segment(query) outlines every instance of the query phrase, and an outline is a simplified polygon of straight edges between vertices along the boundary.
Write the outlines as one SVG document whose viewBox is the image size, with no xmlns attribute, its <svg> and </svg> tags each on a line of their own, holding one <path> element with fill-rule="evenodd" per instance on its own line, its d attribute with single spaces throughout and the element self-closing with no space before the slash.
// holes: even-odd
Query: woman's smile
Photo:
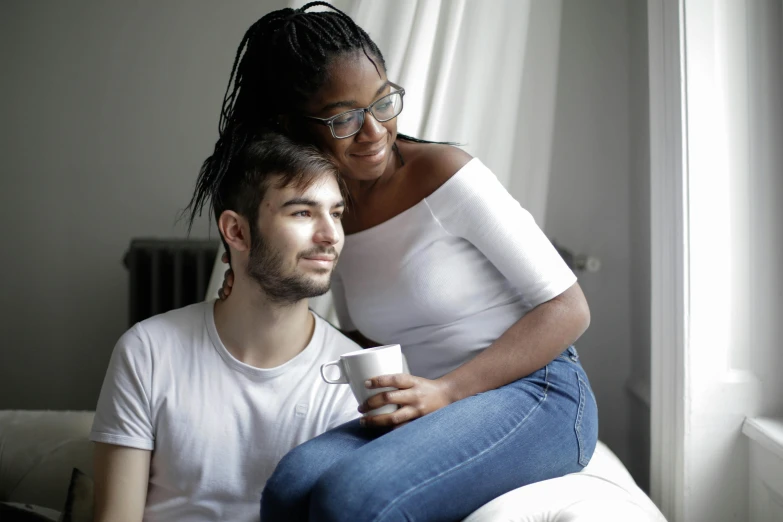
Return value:
<svg viewBox="0 0 783 522">
<path fill-rule="evenodd" d="M 375 165 L 383 162 L 386 160 L 387 152 L 388 147 L 384 146 L 369 150 L 365 152 L 351 153 L 350 155 L 354 158 L 360 161 Z"/>
</svg>

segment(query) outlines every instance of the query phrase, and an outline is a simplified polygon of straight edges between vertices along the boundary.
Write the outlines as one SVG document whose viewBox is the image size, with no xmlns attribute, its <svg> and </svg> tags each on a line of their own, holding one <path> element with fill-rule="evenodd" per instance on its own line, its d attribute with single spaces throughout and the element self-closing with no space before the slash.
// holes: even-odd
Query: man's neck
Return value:
<svg viewBox="0 0 783 522">
<path fill-rule="evenodd" d="M 239 361 L 258 368 L 271 368 L 282 365 L 300 353 L 310 343 L 315 327 L 315 320 L 308 308 L 308 300 L 304 299 L 295 303 L 282 305 L 271 301 L 255 286 L 243 280 L 242 284 L 235 284 L 231 294 L 226 300 L 216 302 L 214 310 L 215 325 L 220 338 L 228 351 Z"/>
</svg>

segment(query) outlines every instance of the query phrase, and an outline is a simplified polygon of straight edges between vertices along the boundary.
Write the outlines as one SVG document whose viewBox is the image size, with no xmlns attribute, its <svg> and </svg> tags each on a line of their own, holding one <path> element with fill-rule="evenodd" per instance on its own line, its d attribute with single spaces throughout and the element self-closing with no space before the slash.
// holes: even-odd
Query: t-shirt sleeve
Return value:
<svg viewBox="0 0 783 522">
<path fill-rule="evenodd" d="M 561 294 L 576 282 L 576 277 L 529 213 L 507 191 L 492 172 L 477 159 L 473 159 L 426 200 L 432 213 L 447 233 L 467 240 L 482 252 L 497 269 L 517 288 L 526 304 L 532 308 Z"/>
<path fill-rule="evenodd" d="M 151 353 L 140 326 L 136 325 L 119 339 L 112 354 L 100 394 L 90 435 L 92 441 L 148 450 L 154 449 L 154 432 L 151 417 L 151 403 L 150 399 L 152 371 Z"/>
<path fill-rule="evenodd" d="M 336 271 L 334 271 L 332 276 L 331 287 L 332 298 L 340 328 L 344 332 L 356 331 L 357 329 L 351 320 L 350 316 L 348 311 L 344 285 L 340 274 Z"/>
</svg>

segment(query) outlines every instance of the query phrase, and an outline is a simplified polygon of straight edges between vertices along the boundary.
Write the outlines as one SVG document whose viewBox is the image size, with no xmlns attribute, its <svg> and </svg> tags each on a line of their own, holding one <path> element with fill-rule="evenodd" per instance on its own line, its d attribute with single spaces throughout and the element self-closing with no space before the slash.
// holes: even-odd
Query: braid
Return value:
<svg viewBox="0 0 783 522">
<path fill-rule="evenodd" d="M 237 50 L 221 108 L 218 127 L 219 135 L 212 155 L 205 160 L 201 167 L 193 196 L 182 214 L 189 218 L 188 234 L 207 202 L 216 213 L 221 186 L 232 163 L 245 145 L 256 136 L 270 130 L 279 129 L 278 116 L 292 112 L 309 98 L 326 82 L 331 59 L 346 53 L 361 51 L 372 63 L 380 76 L 386 67 L 382 53 L 366 32 L 357 25 L 348 15 L 326 2 L 318 1 L 309 3 L 298 9 L 286 8 L 268 13 L 251 25 L 244 35 Z M 308 11 L 314 7 L 326 7 L 330 11 Z M 403 135 L 399 135 L 403 140 L 420 141 Z"/>
</svg>

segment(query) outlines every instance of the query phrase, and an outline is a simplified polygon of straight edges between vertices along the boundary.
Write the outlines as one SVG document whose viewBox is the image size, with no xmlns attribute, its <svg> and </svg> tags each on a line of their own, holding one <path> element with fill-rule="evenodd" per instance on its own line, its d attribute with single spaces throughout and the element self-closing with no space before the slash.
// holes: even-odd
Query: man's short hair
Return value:
<svg viewBox="0 0 783 522">
<path fill-rule="evenodd" d="M 297 143 L 279 133 L 267 132 L 252 140 L 242 147 L 229 166 L 212 197 L 211 204 L 216 221 L 225 210 L 232 210 L 245 217 L 255 224 L 259 206 L 267 189 L 274 184 L 275 188 L 280 188 L 292 186 L 303 190 L 324 175 L 332 174 L 340 182 L 338 167 L 332 160 L 313 146 Z"/>
</svg>

